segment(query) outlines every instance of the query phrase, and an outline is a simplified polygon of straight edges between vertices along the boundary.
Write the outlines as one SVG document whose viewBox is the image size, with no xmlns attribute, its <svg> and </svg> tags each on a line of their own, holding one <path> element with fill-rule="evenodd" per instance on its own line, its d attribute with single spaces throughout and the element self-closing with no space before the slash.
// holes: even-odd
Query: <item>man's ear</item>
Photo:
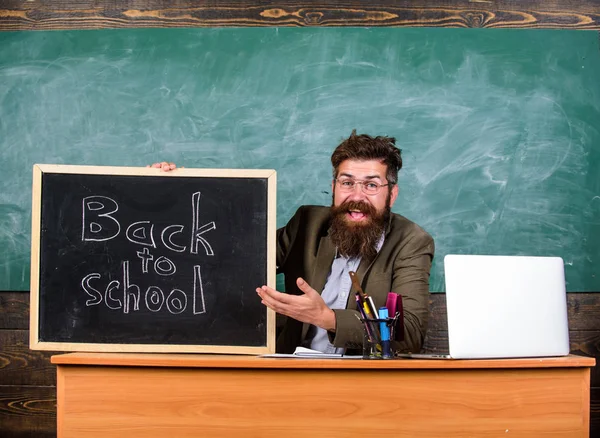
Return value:
<svg viewBox="0 0 600 438">
<path fill-rule="evenodd" d="M 392 207 L 398 195 L 399 191 L 398 185 L 396 184 L 394 184 L 391 190 L 390 203 L 390 208 Z"/>
</svg>

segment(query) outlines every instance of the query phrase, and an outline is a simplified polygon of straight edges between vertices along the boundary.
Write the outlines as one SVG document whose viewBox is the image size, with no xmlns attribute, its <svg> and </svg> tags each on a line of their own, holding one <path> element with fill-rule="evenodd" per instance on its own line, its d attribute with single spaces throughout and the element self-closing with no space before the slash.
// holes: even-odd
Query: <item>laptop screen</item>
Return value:
<svg viewBox="0 0 600 438">
<path fill-rule="evenodd" d="M 450 356 L 454 358 L 500 358 L 561 356 L 569 354 L 569 339 L 565 282 L 563 260 L 557 257 L 502 256 L 490 255 L 446 255 L 444 259 L 448 321 L 448 332 Z"/>
</svg>

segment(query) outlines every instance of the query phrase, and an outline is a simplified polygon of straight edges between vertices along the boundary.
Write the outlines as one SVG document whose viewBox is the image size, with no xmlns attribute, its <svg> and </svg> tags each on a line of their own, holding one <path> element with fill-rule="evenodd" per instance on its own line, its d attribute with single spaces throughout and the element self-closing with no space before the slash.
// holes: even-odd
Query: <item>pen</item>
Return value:
<svg viewBox="0 0 600 438">
<path fill-rule="evenodd" d="M 367 335 L 369 342 L 374 342 L 374 338 L 371 330 L 370 325 L 367 321 L 367 317 L 365 313 L 362 301 L 358 292 L 357 292 L 355 296 L 357 304 L 357 307 L 361 315 L 363 324 L 364 324 Z"/>
<path fill-rule="evenodd" d="M 370 309 L 366 301 L 362 301 L 362 309 L 363 309 L 366 316 L 370 319 L 377 319 L 376 315 L 373 314 Z"/>
<path fill-rule="evenodd" d="M 377 309 L 372 298 L 365 293 L 360 285 L 357 275 L 354 271 L 348 271 L 353 285 L 357 292 L 356 293 L 359 298 L 364 310 L 365 316 L 365 327 L 371 328 L 370 333 L 373 340 L 379 344 L 381 339 L 378 327 L 375 322 L 369 322 L 368 319 L 377 320 Z"/>
<path fill-rule="evenodd" d="M 366 298 L 366 303 L 369 308 L 370 312 L 373 316 L 374 319 L 377 319 L 377 311 L 373 300 L 372 297 L 371 297 L 367 295 Z"/>
<path fill-rule="evenodd" d="M 360 310 L 363 317 L 365 328 L 367 330 L 370 340 L 379 344 L 380 340 L 380 336 L 377 325 L 376 321 L 377 319 L 377 315 L 372 313 L 367 302 L 361 300 L 359 293 L 357 291 L 356 296 L 357 304 Z M 362 301 L 362 308 L 360 306 Z"/>
<path fill-rule="evenodd" d="M 377 327 L 375 322 L 370 322 L 370 320 L 376 320 L 377 316 L 371 313 L 366 301 L 362 300 L 359 293 L 357 291 L 356 296 L 357 306 L 360 312 L 363 319 L 363 323 L 367 332 L 370 341 L 373 342 L 379 343 L 380 339 L 380 336 L 378 332 Z"/>
<path fill-rule="evenodd" d="M 375 314 L 374 316 L 369 310 L 366 302 L 363 304 L 365 312 L 368 316 L 368 318 L 365 318 L 365 325 L 371 332 L 371 336 L 374 341 L 379 344 L 380 340 L 380 337 L 376 322 L 377 318 Z"/>
</svg>

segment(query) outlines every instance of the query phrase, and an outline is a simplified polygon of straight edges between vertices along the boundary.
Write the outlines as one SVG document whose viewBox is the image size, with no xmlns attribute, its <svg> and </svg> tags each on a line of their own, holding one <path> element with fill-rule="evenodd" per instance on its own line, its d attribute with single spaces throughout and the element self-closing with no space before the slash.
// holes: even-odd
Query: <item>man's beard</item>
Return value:
<svg viewBox="0 0 600 438">
<path fill-rule="evenodd" d="M 377 245 L 384 231 L 386 222 L 389 218 L 390 212 L 390 206 L 387 200 L 385 210 L 379 212 L 369 203 L 353 201 L 348 201 L 336 207 L 332 205 L 330 213 L 331 217 L 330 236 L 340 255 L 350 258 L 354 257 L 371 258 L 375 256 L 377 252 Z M 358 210 L 366 215 L 368 219 L 358 222 L 353 222 L 347 219 L 346 216 L 350 210 Z"/>
</svg>

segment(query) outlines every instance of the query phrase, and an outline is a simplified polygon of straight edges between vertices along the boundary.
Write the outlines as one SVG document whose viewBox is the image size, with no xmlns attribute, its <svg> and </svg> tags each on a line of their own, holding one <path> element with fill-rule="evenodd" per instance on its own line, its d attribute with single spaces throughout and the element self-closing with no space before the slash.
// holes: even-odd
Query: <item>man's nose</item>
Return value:
<svg viewBox="0 0 600 438">
<path fill-rule="evenodd" d="M 355 200 L 353 199 L 360 200 L 365 199 L 366 196 L 362 188 L 362 184 L 356 183 L 355 184 L 349 196 L 349 198 Z"/>
</svg>

